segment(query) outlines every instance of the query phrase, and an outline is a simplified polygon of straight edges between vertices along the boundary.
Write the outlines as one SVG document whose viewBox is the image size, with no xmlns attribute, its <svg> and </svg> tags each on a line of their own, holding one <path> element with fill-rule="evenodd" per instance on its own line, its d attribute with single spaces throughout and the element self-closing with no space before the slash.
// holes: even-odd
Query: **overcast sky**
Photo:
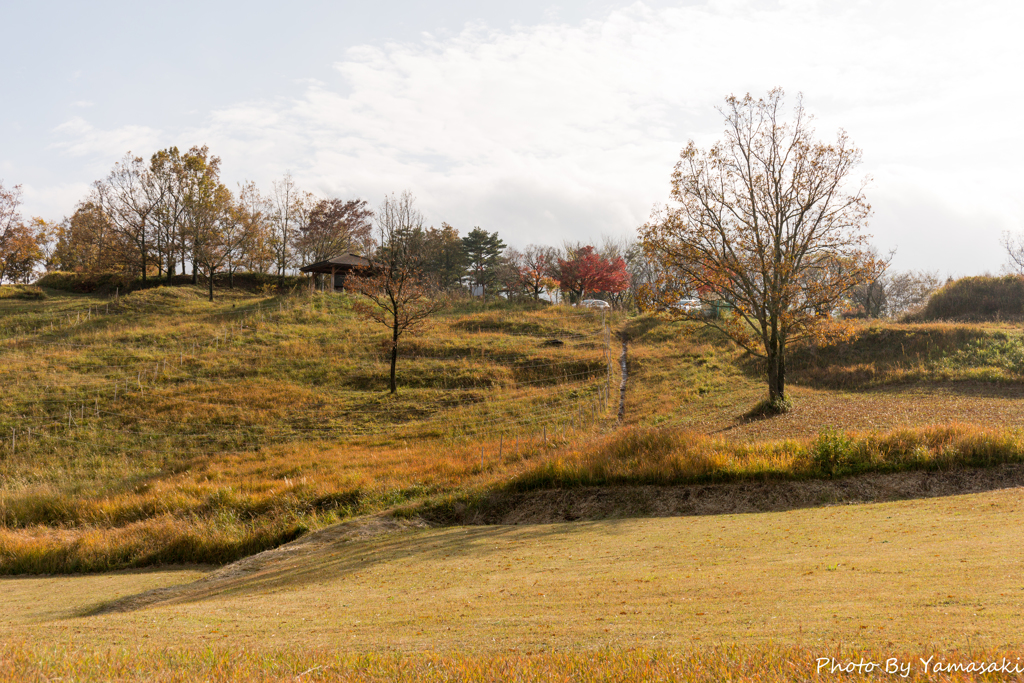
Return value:
<svg viewBox="0 0 1024 683">
<path fill-rule="evenodd" d="M 820 139 L 830 140 L 841 126 L 865 153 L 861 172 L 874 178 L 867 194 L 875 209 L 869 230 L 880 249 L 897 248 L 895 266 L 959 275 L 998 271 L 1004 260 L 998 242 L 1000 232 L 1024 230 L 1024 154 L 1023 3 L 1016 2 L 737 0 L 623 2 L 579 0 L 385 2 L 179 2 L 170 3 L 106 2 L 6 2 L 0 53 L 0 180 L 24 186 L 24 213 L 54 219 L 72 212 L 77 201 L 128 151 L 147 157 L 161 147 L 206 144 L 223 159 L 223 181 L 255 180 L 265 190 L 288 170 L 301 187 L 322 195 L 366 199 L 376 206 L 387 192 L 412 190 L 429 223 L 448 222 L 464 233 L 477 224 L 516 245 L 630 235 L 668 195 L 671 169 L 689 138 L 706 147 L 722 136 L 723 122 L 716 108 L 728 94 L 763 94 L 776 85 L 803 97 Z"/>
</svg>

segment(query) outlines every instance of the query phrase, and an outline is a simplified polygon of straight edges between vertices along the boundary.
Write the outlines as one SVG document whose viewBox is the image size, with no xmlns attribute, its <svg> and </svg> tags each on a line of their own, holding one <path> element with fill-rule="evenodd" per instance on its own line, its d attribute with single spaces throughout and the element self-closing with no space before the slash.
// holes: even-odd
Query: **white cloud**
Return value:
<svg viewBox="0 0 1024 683">
<path fill-rule="evenodd" d="M 1015 31 L 1024 18 L 1022 6 L 1009 2 L 978 7 L 964 2 L 752 2 L 716 0 L 697 6 L 654 9 L 639 3 L 577 26 L 552 23 L 500 32 L 473 24 L 451 39 L 351 49 L 335 66 L 344 86 L 309 80 L 302 98 L 253 100 L 212 112 L 202 128 L 167 132 L 136 125 L 102 132 L 78 117 L 60 126 L 57 146 L 71 154 L 105 154 L 115 160 L 128 148 L 141 153 L 171 144 L 207 144 L 224 159 L 225 175 L 253 178 L 265 186 L 289 169 L 304 186 L 323 193 L 364 196 L 375 202 L 387 192 L 410 188 L 433 223 L 445 220 L 464 230 L 476 225 L 501 232 L 513 244 L 596 238 L 603 232 L 625 234 L 645 219 L 652 204 L 667 198 L 669 174 L 681 147 L 689 137 L 706 146 L 721 136 L 721 117 L 714 109 L 727 94 L 762 93 L 777 84 L 804 95 L 821 137 L 830 138 L 841 125 L 865 151 L 865 170 L 876 178 L 870 195 L 877 209 L 872 229 L 880 244 L 900 244 L 897 265 L 963 272 L 997 267 L 1001 259 L 993 234 L 1018 227 L 1024 139 L 1016 124 L 1022 102 L 1020 91 L 1009 86 L 1024 53 Z M 958 246 L 965 229 L 975 231 L 969 250 Z"/>
<path fill-rule="evenodd" d="M 161 132 L 144 126 L 131 125 L 109 130 L 98 129 L 80 117 L 75 117 L 56 127 L 54 131 L 59 139 L 50 146 L 74 156 L 101 155 L 115 154 L 118 158 L 128 151 L 148 156 L 161 138 Z"/>
</svg>

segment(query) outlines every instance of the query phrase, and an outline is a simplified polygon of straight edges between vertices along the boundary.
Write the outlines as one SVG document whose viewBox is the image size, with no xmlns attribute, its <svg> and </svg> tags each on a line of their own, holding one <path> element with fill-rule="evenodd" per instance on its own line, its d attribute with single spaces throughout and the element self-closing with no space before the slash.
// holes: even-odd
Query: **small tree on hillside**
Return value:
<svg viewBox="0 0 1024 683">
<path fill-rule="evenodd" d="M 11 282 L 30 282 L 37 266 L 45 259 L 45 247 L 55 227 L 40 218 L 35 218 L 27 224 L 23 221 L 19 208 L 21 201 L 21 189 L 18 185 L 6 190 L 0 180 L 0 284 L 5 280 Z"/>
<path fill-rule="evenodd" d="M 1004 231 L 1000 238 L 1000 243 L 1007 255 L 1007 263 L 1003 265 L 1006 271 L 1019 275 L 1024 275 L 1024 233 L 1012 233 L 1008 231 Z"/>
<path fill-rule="evenodd" d="M 247 239 L 247 230 L 250 226 L 243 214 L 235 204 L 230 191 L 223 185 L 218 183 L 212 188 L 204 218 L 196 225 L 195 238 L 195 259 L 199 269 L 207 277 L 209 302 L 214 300 L 214 279 L 217 272 L 228 269 L 230 264 L 238 258 L 239 250 Z"/>
<path fill-rule="evenodd" d="M 922 308 L 926 305 L 932 294 L 937 291 L 944 281 L 937 271 L 906 271 L 886 275 L 885 281 L 886 295 L 886 315 L 894 317 L 913 312 Z"/>
<path fill-rule="evenodd" d="M 667 269 L 706 299 L 728 303 L 736 314 L 707 322 L 720 328 L 751 353 L 766 360 L 770 407 L 777 410 L 785 408 L 786 346 L 798 338 L 843 333 L 832 318 L 853 288 L 869 279 L 880 269 L 861 232 L 871 211 L 861 185 L 850 190 L 845 188 L 862 155 L 841 130 L 833 145 L 815 141 L 809 118 L 798 100 L 792 121 L 784 121 L 782 89 L 775 89 L 764 99 L 727 97 L 725 139 L 703 152 L 691 141 L 683 151 L 672 176 L 672 197 L 676 204 L 659 213 L 640 230 L 644 246 Z M 672 287 L 654 286 L 651 292 L 676 294 Z M 655 306 L 668 307 L 673 301 L 654 301 Z"/>
<path fill-rule="evenodd" d="M 428 284 L 422 272 L 422 255 L 409 238 L 415 233 L 422 233 L 423 217 L 413 206 L 413 196 L 404 191 L 400 197 L 391 196 L 384 199 L 375 217 L 379 240 L 373 268 L 375 272 L 366 277 L 351 278 L 352 289 L 364 297 L 353 305 L 356 312 L 368 319 L 389 328 L 391 336 L 388 347 L 390 358 L 390 394 L 397 393 L 396 371 L 399 339 L 403 333 L 419 326 L 431 315 L 443 307 L 444 302 Z"/>
<path fill-rule="evenodd" d="M 232 265 L 240 267 L 256 273 L 267 273 L 272 268 L 276 258 L 273 240 L 272 206 L 267 198 L 262 195 L 253 181 L 246 181 L 239 184 L 236 206 L 240 218 L 246 223 L 245 232 L 246 239 L 238 257 Z"/>
</svg>

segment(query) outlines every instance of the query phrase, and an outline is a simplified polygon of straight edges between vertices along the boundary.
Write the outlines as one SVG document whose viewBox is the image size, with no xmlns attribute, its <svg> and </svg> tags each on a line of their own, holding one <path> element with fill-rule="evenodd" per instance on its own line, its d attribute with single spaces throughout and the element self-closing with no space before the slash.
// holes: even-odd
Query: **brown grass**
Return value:
<svg viewBox="0 0 1024 683">
<path fill-rule="evenodd" d="M 412 680 L 427 674 L 459 680 L 499 680 L 503 674 L 536 681 L 557 673 L 565 680 L 766 680 L 836 680 L 836 676 L 814 678 L 817 657 L 862 658 L 896 657 L 913 662 L 918 680 L 944 680 L 921 675 L 918 657 L 974 662 L 1000 656 L 1019 657 L 1024 598 L 1016 579 L 1021 568 L 1016 527 L 1005 523 L 1022 512 L 1018 489 L 965 496 L 773 513 L 504 527 L 416 529 L 363 538 L 309 539 L 292 550 L 238 572 L 152 571 L 102 575 L 0 579 L 6 598 L 0 606 L 0 639 L 5 643 L 0 674 L 9 678 L 76 675 L 79 679 L 122 680 L 279 680 L 305 672 L 331 680 Z M 176 583 L 185 588 L 143 609 L 86 616 L 105 601 Z"/>
</svg>

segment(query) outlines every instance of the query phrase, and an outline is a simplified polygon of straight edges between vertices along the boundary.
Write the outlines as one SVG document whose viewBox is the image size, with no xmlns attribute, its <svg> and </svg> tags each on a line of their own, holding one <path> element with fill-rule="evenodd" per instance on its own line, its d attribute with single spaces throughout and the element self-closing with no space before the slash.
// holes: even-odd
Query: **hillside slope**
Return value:
<svg viewBox="0 0 1024 683">
<path fill-rule="evenodd" d="M 354 315 L 347 295 L 269 295 L 224 291 L 212 305 L 192 287 L 156 287 L 115 299 L 49 290 L 44 298 L 0 298 L 0 378 L 8 389 L 0 402 L 0 464 L 0 573 L 72 572 L 184 562 L 227 563 L 346 519 L 400 507 L 476 499 L 500 488 L 673 484 L 710 480 L 825 476 L 863 469 L 932 469 L 1018 461 L 1024 448 L 1010 427 L 1023 427 L 1021 367 L 1015 360 L 1021 337 L 1012 329 L 987 326 L 864 326 L 852 341 L 832 348 L 796 350 L 792 370 L 797 411 L 767 421 L 743 417 L 765 390 L 755 368 L 731 343 L 693 323 L 674 322 L 534 304 L 459 302 L 401 345 L 398 396 L 386 394 L 387 367 L 381 345 L 385 334 Z M 625 327 L 631 332 L 625 424 L 616 422 L 619 347 L 610 334 Z M 854 431 L 843 455 L 852 464 L 823 469 L 818 459 L 827 430 Z M 669 445 L 645 451 L 633 437 Z"/>
</svg>

